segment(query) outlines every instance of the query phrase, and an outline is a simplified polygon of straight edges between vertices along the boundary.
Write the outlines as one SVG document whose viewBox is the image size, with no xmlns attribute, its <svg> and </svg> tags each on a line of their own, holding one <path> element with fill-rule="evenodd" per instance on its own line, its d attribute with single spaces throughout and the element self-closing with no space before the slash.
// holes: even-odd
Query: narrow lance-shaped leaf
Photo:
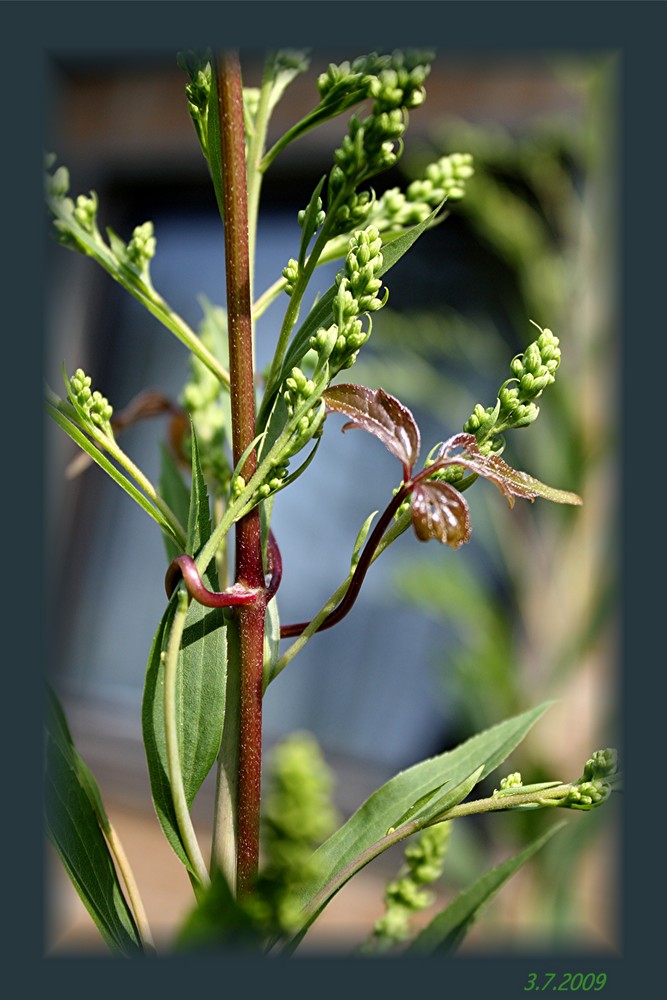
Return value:
<svg viewBox="0 0 667 1000">
<path fill-rule="evenodd" d="M 54 693 L 49 688 L 46 720 L 45 771 L 45 805 L 47 834 L 56 849 L 77 892 L 110 949 L 123 955 L 137 955 L 141 950 L 139 934 L 119 881 L 110 851 L 102 831 L 108 824 L 98 786 L 74 745 L 61 707 Z"/>
<path fill-rule="evenodd" d="M 322 395 L 328 410 L 348 415 L 352 419 L 342 429 L 357 428 L 365 430 L 377 437 L 394 456 L 402 463 L 405 480 L 409 478 L 414 464 L 419 454 L 420 444 L 419 430 L 412 414 L 400 401 L 382 389 L 373 390 L 364 386 L 352 384 L 341 384 L 328 388 Z"/>
<path fill-rule="evenodd" d="M 193 600 L 188 610 L 178 664 L 177 710 L 179 721 L 179 752 L 186 801 L 189 807 L 215 761 L 219 749 L 224 719 L 227 652 L 224 614 L 222 608 L 208 608 Z M 148 663 L 142 713 L 144 736 L 154 805 L 167 839 L 183 863 L 187 865 L 172 801 L 165 738 L 163 663 L 160 655 L 167 645 L 174 604 L 173 600 L 164 615 L 153 643 Z M 188 527 L 188 554 L 195 555 L 210 536 L 211 528 L 208 494 L 200 464 L 196 435 L 192 430 L 193 477 Z M 209 589 L 218 590 L 217 574 L 213 562 L 202 578 Z"/>
<path fill-rule="evenodd" d="M 406 954 L 410 956 L 449 953 L 457 948 L 484 907 L 489 904 L 506 881 L 559 831 L 565 824 L 561 823 L 555 825 L 543 835 L 532 842 L 516 855 L 484 874 L 467 889 L 462 892 L 445 910 L 436 915 L 429 925 L 421 931 L 407 950 Z"/>
<path fill-rule="evenodd" d="M 220 120 L 217 88 L 218 84 L 216 60 L 210 56 L 211 68 L 211 79 L 207 114 L 206 118 L 207 136 L 206 140 L 207 158 L 220 214 L 224 224 L 223 188 L 220 136 Z"/>
<path fill-rule="evenodd" d="M 179 519 L 180 523 L 186 524 L 189 516 L 189 506 L 190 492 L 167 446 L 162 444 L 159 487 L 161 494 L 170 508 Z M 182 548 L 178 547 L 172 538 L 165 536 L 165 544 L 168 562 L 170 562 L 182 552 Z"/>
</svg>

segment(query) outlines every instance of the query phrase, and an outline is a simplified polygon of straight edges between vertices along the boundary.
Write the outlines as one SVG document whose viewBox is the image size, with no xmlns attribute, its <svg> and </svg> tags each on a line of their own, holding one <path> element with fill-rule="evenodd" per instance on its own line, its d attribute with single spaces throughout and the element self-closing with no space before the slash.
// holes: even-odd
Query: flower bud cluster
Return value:
<svg viewBox="0 0 667 1000">
<path fill-rule="evenodd" d="M 612 789 L 611 779 L 617 774 L 618 764 L 618 758 L 616 750 L 608 748 L 594 753 L 590 759 L 586 762 L 582 776 L 577 782 L 572 785 L 567 796 L 561 804 L 565 807 L 587 810 L 596 807 L 605 801 L 611 795 Z"/>
<path fill-rule="evenodd" d="M 425 95 L 423 84 L 430 70 L 431 54 L 406 52 L 380 58 L 371 71 L 354 77 L 358 86 L 365 86 L 373 102 L 371 113 L 363 118 L 353 114 L 341 146 L 334 154 L 334 165 L 329 176 L 328 197 L 330 206 L 338 199 L 342 191 L 346 192 L 343 202 L 337 208 L 331 236 L 348 231 L 354 225 L 361 225 L 368 217 L 373 204 L 373 197 L 368 195 L 361 201 L 354 189 L 363 181 L 392 167 L 400 156 L 402 138 L 406 125 L 406 111 L 422 103 Z M 321 93 L 331 96 L 334 87 L 340 87 L 342 80 L 330 67 L 330 74 L 321 83 Z"/>
<path fill-rule="evenodd" d="M 386 913 L 376 921 L 368 950 L 386 950 L 410 937 L 411 932 L 410 923 L 412 915 L 433 903 L 433 894 L 423 888 L 435 882 L 442 874 L 451 828 L 450 823 L 440 823 L 426 828 L 415 842 L 410 844 L 405 851 L 405 864 L 398 878 L 387 885 L 384 898 Z"/>
<path fill-rule="evenodd" d="M 320 432 L 325 413 L 324 402 L 318 399 L 299 419 L 297 427 L 289 443 L 289 451 L 283 458 L 288 459 L 299 451 L 314 437 Z M 294 367 L 285 382 L 284 398 L 289 416 L 292 417 L 314 393 L 316 388 L 315 383 L 306 377 L 300 368 Z"/>
<path fill-rule="evenodd" d="M 257 492 L 259 498 L 264 499 L 281 489 L 288 475 L 289 461 L 311 441 L 321 435 L 325 414 L 325 403 L 318 397 L 302 412 L 288 442 L 280 454 Z M 315 382 L 307 378 L 300 368 L 294 367 L 283 385 L 283 397 L 289 418 L 293 418 L 297 412 L 301 411 L 316 391 Z M 235 495 L 246 485 L 241 478 L 237 476 L 232 487 Z"/>
<path fill-rule="evenodd" d="M 107 229 L 108 245 L 97 226 L 98 198 L 95 192 L 77 196 L 75 201 L 67 196 L 69 184 L 69 175 L 66 168 L 60 166 L 52 175 L 46 174 L 46 194 L 49 207 L 54 216 L 54 224 L 60 242 L 69 248 L 94 257 L 118 280 L 118 269 L 123 269 L 123 279 L 128 280 L 128 268 L 132 275 L 133 282 L 151 287 L 149 264 L 155 254 L 156 246 L 152 222 L 147 222 L 135 228 L 127 246 L 111 229 Z M 53 167 L 53 157 L 48 157 L 47 167 Z M 110 252 L 114 262 L 110 262 Z"/>
<path fill-rule="evenodd" d="M 512 788 L 517 788 L 523 785 L 521 773 L 519 772 L 514 772 L 501 779 L 500 784 L 500 791 Z"/>
<path fill-rule="evenodd" d="M 286 279 L 285 292 L 290 296 L 293 294 L 299 274 L 299 267 L 298 262 L 295 258 L 290 258 L 287 264 L 282 270 L 282 277 Z"/>
<path fill-rule="evenodd" d="M 505 430 L 527 426 L 537 418 L 540 409 L 533 401 L 540 396 L 546 387 L 555 381 L 555 374 L 561 359 L 559 340 L 549 329 L 543 329 L 536 341 L 530 344 L 522 354 L 515 357 L 509 365 L 513 375 L 500 388 L 495 407 L 484 408 L 479 402 L 462 428 L 465 432 L 475 434 L 481 450 L 487 453 L 496 450 L 502 450 L 502 439 L 497 437 Z"/>
<path fill-rule="evenodd" d="M 273 752 L 267 779 L 267 790 L 263 798 L 262 827 L 263 864 L 253 894 L 244 903 L 256 923 L 272 931 L 291 932 L 297 927 L 302 916 L 302 906 L 297 893 L 299 885 L 318 871 L 318 865 L 313 852 L 335 827 L 337 819 L 331 799 L 333 779 L 314 738 L 306 733 L 295 733 L 282 742 Z"/>
<path fill-rule="evenodd" d="M 417 51 L 396 52 L 382 55 L 374 52 L 357 58 L 351 63 L 346 61 L 338 65 L 330 64 L 327 71 L 319 76 L 317 84 L 322 104 L 336 103 L 350 94 L 361 92 L 382 100 L 386 106 L 418 107 L 424 101 L 423 84 L 429 71 L 433 53 Z"/>
<path fill-rule="evenodd" d="M 86 375 L 79 367 L 69 381 L 68 395 L 71 401 L 79 411 L 84 413 L 89 420 L 107 436 L 112 437 L 113 433 L 110 422 L 114 410 L 106 398 L 98 391 L 91 389 L 92 378 Z"/>
<path fill-rule="evenodd" d="M 403 193 L 398 187 L 387 190 L 378 201 L 372 213 L 373 222 L 382 230 L 400 226 L 411 226 L 424 221 L 444 200 L 457 201 L 462 199 L 466 192 L 466 183 L 474 174 L 473 158 L 471 154 L 463 153 L 454 153 L 443 157 L 428 166 L 423 177 L 412 182 Z"/>
<path fill-rule="evenodd" d="M 383 285 L 377 274 L 383 265 L 382 242 L 376 227 L 369 227 L 365 230 L 357 231 L 350 239 L 344 267 L 336 276 L 337 293 L 333 303 L 334 323 L 328 328 L 320 328 L 310 340 L 309 345 L 318 355 L 317 371 L 328 361 L 330 377 L 353 364 L 360 348 L 370 336 L 370 330 L 365 330 L 359 316 L 363 313 L 375 312 L 385 305 L 388 295 L 387 288 L 382 299 L 378 295 Z"/>
<path fill-rule="evenodd" d="M 204 62 L 198 55 L 192 52 L 178 53 L 177 64 L 189 75 L 189 83 L 184 87 L 188 104 L 188 110 L 192 118 L 196 133 L 205 156 L 208 160 L 208 128 L 207 124 L 208 108 L 212 74 L 211 66 L 208 61 Z"/>
<path fill-rule="evenodd" d="M 322 204 L 322 199 L 318 197 L 317 202 L 317 209 L 318 209 L 315 222 L 315 228 L 319 228 L 324 222 L 326 217 L 326 213 L 323 209 Z M 302 228 L 307 214 L 305 209 L 303 209 L 298 212 L 297 217 L 298 223 Z"/>
<path fill-rule="evenodd" d="M 596 751 L 593 755 L 586 763 L 582 778 L 583 781 L 591 781 L 610 777 L 616 773 L 618 765 L 618 760 L 617 751 L 610 748 L 604 750 Z"/>
<path fill-rule="evenodd" d="M 91 192 L 89 196 L 79 195 L 76 200 L 73 210 L 74 217 L 84 230 L 92 235 L 97 234 L 97 228 L 96 219 L 98 207 L 98 199 L 95 192 Z"/>
<path fill-rule="evenodd" d="M 603 803 L 610 796 L 612 789 L 608 783 L 601 781 L 593 781 L 591 782 L 579 782 L 573 786 L 567 796 L 561 804 L 563 807 L 587 810 L 595 807 Z"/>
<path fill-rule="evenodd" d="M 89 196 L 79 195 L 75 201 L 68 196 L 70 181 L 69 172 L 65 166 L 58 167 L 52 174 L 48 172 L 55 164 L 55 157 L 51 154 L 46 159 L 45 191 L 47 203 L 54 216 L 53 224 L 58 234 L 59 242 L 70 249 L 83 253 L 89 253 L 88 249 L 80 234 L 81 229 L 103 244 L 102 238 L 97 227 L 96 216 L 98 205 L 97 195 L 92 191 Z"/>
<path fill-rule="evenodd" d="M 136 227 L 127 246 L 127 260 L 141 272 L 147 274 L 149 263 L 155 254 L 156 246 L 153 224 L 150 220 L 143 224 Z"/>
<path fill-rule="evenodd" d="M 359 57 L 352 62 L 345 61 L 340 64 L 330 64 L 326 72 L 319 75 L 317 82 L 317 86 L 320 96 L 320 103 L 328 105 L 335 104 L 344 99 L 352 92 L 364 92 L 368 94 L 370 90 L 370 84 L 374 74 L 387 66 L 389 57 L 372 53 L 366 56 Z"/>
</svg>

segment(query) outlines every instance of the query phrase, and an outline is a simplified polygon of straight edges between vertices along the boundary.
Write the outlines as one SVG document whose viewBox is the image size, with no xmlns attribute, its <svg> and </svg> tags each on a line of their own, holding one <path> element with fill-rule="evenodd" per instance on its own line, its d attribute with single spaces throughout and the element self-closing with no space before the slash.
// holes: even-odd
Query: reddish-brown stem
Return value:
<svg viewBox="0 0 667 1000">
<path fill-rule="evenodd" d="M 241 70 L 237 53 L 223 53 L 216 68 L 216 79 L 220 125 L 228 323 L 233 456 L 235 465 L 256 437 L 254 370 L 252 342 L 245 145 Z M 254 882 L 258 869 L 262 742 L 262 690 L 265 601 L 259 507 L 255 508 L 236 523 L 236 584 L 263 592 L 252 604 L 237 609 L 240 663 L 239 745 L 237 817 L 237 883 L 239 892 L 247 892 Z M 251 449 L 241 473 L 247 482 L 257 469 L 256 449 Z"/>
<path fill-rule="evenodd" d="M 364 547 L 345 595 L 338 606 L 331 612 L 317 628 L 318 632 L 334 626 L 344 618 L 354 605 L 376 550 L 382 539 L 394 515 L 411 491 L 414 484 L 410 481 L 403 484 L 394 496 L 382 514 Z M 295 637 L 301 635 L 311 622 L 302 622 L 297 624 L 281 626 L 280 631 L 280 638 Z"/>
</svg>

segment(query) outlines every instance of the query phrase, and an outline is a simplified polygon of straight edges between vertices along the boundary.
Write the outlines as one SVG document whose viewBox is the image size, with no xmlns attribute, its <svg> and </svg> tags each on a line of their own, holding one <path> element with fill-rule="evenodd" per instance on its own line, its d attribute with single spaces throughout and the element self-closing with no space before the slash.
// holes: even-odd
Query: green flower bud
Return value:
<svg viewBox="0 0 667 1000">
<path fill-rule="evenodd" d="M 231 494 L 232 500 L 237 499 L 241 494 L 246 487 L 246 483 L 244 478 L 239 473 L 233 480 L 231 486 Z"/>
<path fill-rule="evenodd" d="M 572 788 L 567 796 L 562 803 L 563 806 L 569 808 L 590 809 L 600 805 L 608 798 L 611 793 L 611 786 L 601 781 L 579 782 Z"/>
<path fill-rule="evenodd" d="M 432 898 L 431 894 L 426 892 L 418 887 L 412 879 L 406 877 L 389 884 L 386 889 L 385 898 L 389 904 L 398 904 L 405 908 L 416 912 L 428 906 Z"/>
<path fill-rule="evenodd" d="M 98 208 L 98 202 L 97 195 L 91 191 L 90 196 L 80 195 L 77 197 L 74 209 L 74 218 L 89 234 L 96 234 L 96 216 Z"/>
<path fill-rule="evenodd" d="M 534 377 L 532 391 L 534 396 L 538 395 L 550 384 L 554 381 L 554 378 L 548 373 Z"/>
<path fill-rule="evenodd" d="M 156 251 L 156 241 L 152 222 L 148 221 L 134 229 L 131 239 L 127 247 L 127 258 L 142 274 L 146 279 L 148 276 L 148 266 Z"/>
<path fill-rule="evenodd" d="M 298 261 L 292 258 L 291 258 L 283 269 L 281 273 L 286 280 L 285 292 L 290 296 L 292 295 L 298 278 L 299 272 Z"/>
<path fill-rule="evenodd" d="M 512 388 L 508 388 L 506 382 L 499 391 L 499 398 L 501 403 L 501 407 L 511 410 L 517 403 L 519 394 L 519 390 L 514 385 Z"/>
<path fill-rule="evenodd" d="M 51 175 L 47 175 L 46 180 L 47 193 L 52 197 L 56 199 L 61 199 L 66 197 L 70 184 L 69 173 L 66 167 L 61 166 Z"/>
<path fill-rule="evenodd" d="M 518 355 L 511 361 L 510 365 L 510 369 L 515 377 L 519 379 L 524 375 L 525 369 L 522 355 Z"/>
<path fill-rule="evenodd" d="M 314 336 L 309 339 L 309 347 L 317 352 L 320 364 L 327 360 L 335 349 L 338 338 L 338 327 L 334 324 L 327 328 L 320 328 Z"/>
<path fill-rule="evenodd" d="M 537 342 L 532 342 L 526 349 L 523 356 L 524 369 L 531 374 L 536 374 L 542 363 L 541 353 Z"/>
<path fill-rule="evenodd" d="M 520 404 L 515 407 L 507 421 L 509 427 L 516 428 L 526 426 L 533 422 L 537 417 L 539 413 L 539 408 L 532 402 L 527 404 Z"/>
<path fill-rule="evenodd" d="M 596 751 L 586 763 L 582 778 L 583 781 L 590 781 L 608 777 L 616 773 L 618 764 L 617 751 L 611 747 L 604 750 Z"/>
<path fill-rule="evenodd" d="M 91 424 L 103 431 L 107 436 L 114 437 L 110 422 L 113 414 L 113 408 L 105 397 L 98 390 L 91 391 L 91 378 L 79 368 L 69 380 L 68 389 L 68 396 L 75 407 L 89 420 Z"/>
</svg>

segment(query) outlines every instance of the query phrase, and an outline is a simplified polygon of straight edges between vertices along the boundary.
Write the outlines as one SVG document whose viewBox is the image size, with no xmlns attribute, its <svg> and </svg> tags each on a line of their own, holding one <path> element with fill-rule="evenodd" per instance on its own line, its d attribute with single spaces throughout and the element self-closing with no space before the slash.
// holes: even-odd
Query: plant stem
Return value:
<svg viewBox="0 0 667 1000">
<path fill-rule="evenodd" d="M 223 53 L 216 71 L 221 148 L 229 346 L 233 460 L 236 465 L 256 437 L 255 420 L 255 401 L 248 238 L 248 214 L 242 84 L 239 60 L 237 53 Z M 237 803 L 237 885 L 240 893 L 247 892 L 255 881 L 259 856 L 259 821 L 262 744 L 262 694 L 264 627 L 266 604 L 263 593 L 264 581 L 259 507 L 255 507 L 236 523 L 236 582 L 263 591 L 253 605 L 237 609 L 236 620 L 238 630 L 240 686 Z M 257 449 L 251 448 L 241 472 L 247 483 L 257 469 Z"/>
</svg>

